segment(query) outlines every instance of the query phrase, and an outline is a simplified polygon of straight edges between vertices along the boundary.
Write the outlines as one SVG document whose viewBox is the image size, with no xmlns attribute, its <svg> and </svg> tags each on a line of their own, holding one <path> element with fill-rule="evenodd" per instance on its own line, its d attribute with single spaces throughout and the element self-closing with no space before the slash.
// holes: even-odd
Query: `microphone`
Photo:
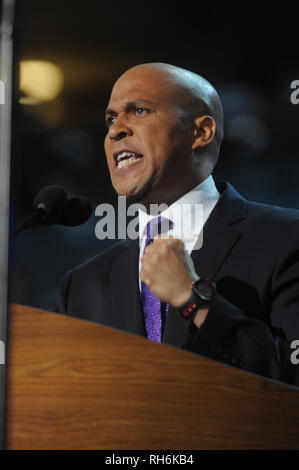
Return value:
<svg viewBox="0 0 299 470">
<path fill-rule="evenodd" d="M 92 212 L 92 205 L 88 199 L 84 197 L 73 197 L 68 199 L 66 190 L 60 186 L 54 185 L 50 185 L 40 190 L 36 196 L 33 203 L 34 212 L 11 236 L 13 237 L 25 229 L 40 226 L 47 226 L 59 224 L 66 226 L 77 226 L 86 222 L 89 218 Z"/>
<path fill-rule="evenodd" d="M 88 199 L 84 197 L 73 197 L 68 200 L 61 214 L 60 218 L 58 222 L 59 223 L 65 226 L 77 226 L 82 224 L 86 222 L 90 218 L 92 211 L 92 205 Z"/>
<path fill-rule="evenodd" d="M 33 215 L 37 213 L 41 215 L 43 221 L 47 221 L 47 225 L 55 224 L 61 210 L 65 205 L 67 201 L 67 193 L 62 187 L 54 185 L 50 185 L 40 190 L 36 196 L 34 200 L 33 206 L 35 211 Z"/>
</svg>

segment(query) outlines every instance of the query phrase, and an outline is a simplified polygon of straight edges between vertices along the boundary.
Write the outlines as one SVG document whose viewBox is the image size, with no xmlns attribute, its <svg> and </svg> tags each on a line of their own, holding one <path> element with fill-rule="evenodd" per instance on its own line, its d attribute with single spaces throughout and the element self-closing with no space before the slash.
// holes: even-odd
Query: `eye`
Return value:
<svg viewBox="0 0 299 470">
<path fill-rule="evenodd" d="M 148 110 L 144 108 L 139 107 L 137 108 L 136 109 L 136 115 L 140 116 L 148 112 Z"/>
<path fill-rule="evenodd" d="M 116 118 L 112 116 L 108 117 L 107 116 L 106 123 L 107 127 L 109 128 L 112 124 L 114 124 Z"/>
</svg>

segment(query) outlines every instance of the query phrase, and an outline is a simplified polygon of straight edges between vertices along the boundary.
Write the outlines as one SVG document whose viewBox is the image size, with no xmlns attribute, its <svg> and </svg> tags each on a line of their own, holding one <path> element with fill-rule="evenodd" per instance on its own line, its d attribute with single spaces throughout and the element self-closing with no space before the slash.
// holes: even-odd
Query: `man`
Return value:
<svg viewBox="0 0 299 470">
<path fill-rule="evenodd" d="M 166 64 L 144 64 L 132 68 L 122 75 L 113 87 L 106 115 L 108 129 L 105 141 L 105 150 L 112 183 L 118 194 L 126 197 L 128 201 L 142 203 L 148 212 L 151 204 L 167 204 L 168 209 L 161 212 L 160 218 L 141 211 L 139 215 L 139 239 L 117 243 L 110 249 L 68 273 L 61 284 L 58 304 L 61 312 L 114 327 L 191 351 L 273 379 L 299 385 L 299 368 L 290 361 L 292 341 L 299 338 L 299 211 L 248 202 L 227 183 L 215 186 L 211 174 L 216 164 L 223 135 L 223 114 L 219 97 L 210 83 L 194 73 Z M 180 238 L 176 236 L 177 227 L 184 223 L 181 209 L 186 201 L 190 205 L 203 204 L 203 219 Z M 168 221 L 168 240 L 163 235 L 162 224 Z M 193 249 L 202 235 L 204 243 L 200 249 Z M 156 237 L 150 232 L 154 225 L 159 229 Z"/>
</svg>

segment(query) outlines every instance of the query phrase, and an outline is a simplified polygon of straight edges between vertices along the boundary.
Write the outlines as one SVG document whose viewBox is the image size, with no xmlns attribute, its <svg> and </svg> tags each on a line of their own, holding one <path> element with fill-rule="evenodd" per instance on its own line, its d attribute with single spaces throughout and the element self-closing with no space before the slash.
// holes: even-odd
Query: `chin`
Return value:
<svg viewBox="0 0 299 470">
<path fill-rule="evenodd" d="M 131 201 L 138 200 L 139 198 L 139 193 L 135 192 L 137 191 L 131 191 L 127 189 L 119 188 L 114 187 L 115 190 L 118 196 L 125 197 L 129 200 Z"/>
<path fill-rule="evenodd" d="M 148 200 L 151 192 L 152 187 L 152 183 L 150 180 L 148 183 L 143 185 L 144 186 L 138 186 L 138 185 L 128 188 L 129 187 L 116 188 L 115 186 L 116 193 L 117 191 L 118 196 L 122 196 L 126 197 L 129 202 L 132 203 L 138 203 L 142 204 L 144 200 Z"/>
<path fill-rule="evenodd" d="M 137 203 L 137 202 L 141 203 L 143 198 L 143 195 L 139 193 L 130 193 L 126 195 L 127 200 L 132 203 Z"/>
</svg>

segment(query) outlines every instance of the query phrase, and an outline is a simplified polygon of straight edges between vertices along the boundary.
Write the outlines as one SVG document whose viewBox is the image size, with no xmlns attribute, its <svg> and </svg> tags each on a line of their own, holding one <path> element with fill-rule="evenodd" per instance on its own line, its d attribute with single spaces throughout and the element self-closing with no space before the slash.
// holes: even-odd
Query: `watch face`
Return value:
<svg viewBox="0 0 299 470">
<path fill-rule="evenodd" d="M 216 290 L 215 285 L 211 282 L 207 280 L 199 279 L 194 285 L 194 289 L 197 294 L 200 298 L 204 300 L 209 301 L 213 300 L 216 296 Z"/>
</svg>

